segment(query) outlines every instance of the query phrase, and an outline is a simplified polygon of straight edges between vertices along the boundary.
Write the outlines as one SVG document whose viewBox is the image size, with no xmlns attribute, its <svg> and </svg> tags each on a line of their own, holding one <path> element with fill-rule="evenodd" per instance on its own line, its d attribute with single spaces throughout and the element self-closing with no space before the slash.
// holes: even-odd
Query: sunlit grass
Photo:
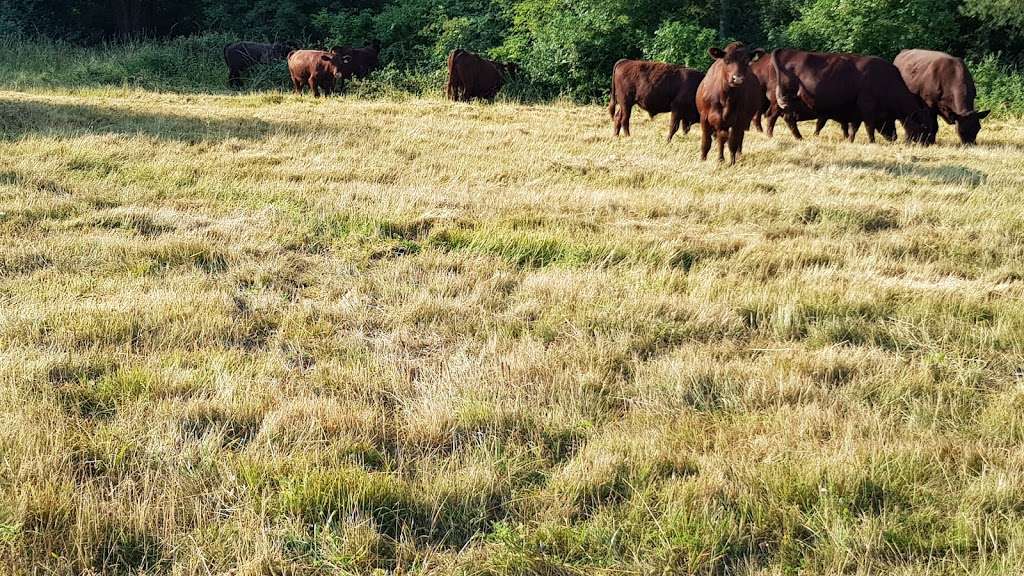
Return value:
<svg viewBox="0 0 1024 576">
<path fill-rule="evenodd" d="M 958 148 L 948 128 L 932 148 L 841 143 L 836 126 L 803 142 L 750 134 L 743 160 L 734 168 L 699 162 L 696 135 L 664 143 L 665 118 L 637 122 L 633 139 L 614 140 L 606 111 L 598 106 L 464 105 L 434 100 L 303 99 L 272 92 L 239 96 L 161 93 L 100 87 L 54 93 L 32 87 L 0 93 L 0 560 L 10 573 L 372 573 L 562 574 L 1019 573 L 1024 566 L 1024 304 L 1024 123 L 990 121 L 975 148 Z"/>
</svg>

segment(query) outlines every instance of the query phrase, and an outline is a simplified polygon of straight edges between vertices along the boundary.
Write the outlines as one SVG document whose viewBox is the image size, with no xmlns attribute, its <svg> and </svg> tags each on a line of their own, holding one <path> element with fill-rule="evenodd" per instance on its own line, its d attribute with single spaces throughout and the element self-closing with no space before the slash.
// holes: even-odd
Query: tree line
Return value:
<svg viewBox="0 0 1024 576">
<path fill-rule="evenodd" d="M 587 100 L 607 93 L 610 66 L 622 57 L 658 59 L 704 69 L 709 63 L 706 47 L 735 39 L 767 48 L 787 46 L 811 50 L 858 52 L 891 58 L 905 47 L 940 49 L 976 62 L 998 63 L 1001 69 L 1024 67 L 1024 13 L 1018 0 L 345 0 L 32 0 L 0 0 L 0 35 L 51 38 L 86 44 L 121 38 L 161 38 L 223 32 L 244 40 L 293 40 L 311 45 L 360 44 L 377 38 L 383 46 L 381 61 L 395 69 L 410 73 L 438 70 L 450 50 L 459 47 L 518 64 L 536 89 Z"/>
</svg>

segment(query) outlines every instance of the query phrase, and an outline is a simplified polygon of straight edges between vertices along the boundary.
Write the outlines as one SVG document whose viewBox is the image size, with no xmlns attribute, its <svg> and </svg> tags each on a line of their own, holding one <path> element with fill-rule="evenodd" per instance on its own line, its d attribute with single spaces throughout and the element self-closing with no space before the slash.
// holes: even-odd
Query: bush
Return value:
<svg viewBox="0 0 1024 576">
<path fill-rule="evenodd" d="M 978 62 L 971 63 L 970 68 L 977 86 L 978 96 L 975 108 L 980 110 L 989 108 L 998 114 L 1024 116 L 1024 75 L 1019 71 L 1011 70 L 1000 64 L 999 58 L 995 55 L 989 55 Z"/>
<path fill-rule="evenodd" d="M 601 0 L 568 4 L 559 0 L 534 0 L 518 4 L 514 29 L 500 52 L 509 59 L 518 62 L 534 82 L 543 87 L 550 95 L 563 94 L 579 100 L 590 100 L 607 95 L 611 67 L 619 58 L 640 56 L 641 35 L 633 28 L 627 3 L 614 0 Z"/>
<path fill-rule="evenodd" d="M 675 21 L 668 21 L 658 28 L 645 47 L 645 57 L 654 60 L 682 64 L 695 69 L 705 70 L 711 65 L 712 60 L 708 53 L 708 48 L 718 42 L 717 31 L 707 28 L 703 28 L 694 24 Z"/>
<path fill-rule="evenodd" d="M 810 50 L 864 53 L 891 59 L 901 50 L 907 47 L 944 49 L 957 37 L 954 6 L 952 0 L 811 0 L 801 11 L 800 18 L 789 25 L 786 36 L 790 43 L 797 47 Z"/>
</svg>

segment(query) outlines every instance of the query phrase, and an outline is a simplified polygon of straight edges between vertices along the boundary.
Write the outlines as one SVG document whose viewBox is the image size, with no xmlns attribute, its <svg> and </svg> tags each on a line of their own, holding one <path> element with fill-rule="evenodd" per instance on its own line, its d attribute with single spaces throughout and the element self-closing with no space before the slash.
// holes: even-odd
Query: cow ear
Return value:
<svg viewBox="0 0 1024 576">
<path fill-rule="evenodd" d="M 327 54 L 322 54 L 321 56 L 321 60 L 329 62 L 332 61 L 332 56 Z"/>
<path fill-rule="evenodd" d="M 722 58 L 725 54 L 722 50 L 716 47 L 710 47 L 708 50 L 708 54 L 714 59 L 718 59 Z"/>
<path fill-rule="evenodd" d="M 752 61 L 756 62 L 762 58 L 766 55 L 766 51 L 761 48 L 757 48 L 751 52 Z"/>
<path fill-rule="evenodd" d="M 991 110 L 985 110 L 983 111 L 977 112 L 977 116 L 978 120 L 981 120 L 987 117 L 988 117 L 991 112 Z"/>
</svg>

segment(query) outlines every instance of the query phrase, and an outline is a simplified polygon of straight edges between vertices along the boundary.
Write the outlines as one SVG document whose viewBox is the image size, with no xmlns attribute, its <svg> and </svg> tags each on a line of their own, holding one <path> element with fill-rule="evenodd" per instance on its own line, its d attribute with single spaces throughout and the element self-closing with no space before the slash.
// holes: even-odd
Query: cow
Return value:
<svg viewBox="0 0 1024 576">
<path fill-rule="evenodd" d="M 787 121 L 795 123 L 805 111 L 822 120 L 833 120 L 850 125 L 848 140 L 852 142 L 861 123 L 865 124 L 870 142 L 875 142 L 875 131 L 880 130 L 885 138 L 895 138 L 895 121 L 902 122 L 908 141 L 927 144 L 928 113 L 923 104 L 906 86 L 897 68 L 892 64 L 880 58 L 855 54 L 817 53 L 788 49 L 780 49 L 773 52 L 771 58 L 778 80 L 775 89 L 775 101 Z"/>
<path fill-rule="evenodd" d="M 763 132 L 771 139 L 774 135 L 774 130 L 778 119 L 783 116 L 778 106 L 776 97 L 777 77 L 771 58 L 761 58 L 751 64 L 751 70 L 761 83 L 765 93 L 760 107 L 754 117 L 753 123 L 758 132 Z M 828 118 L 818 118 L 809 110 L 804 108 L 800 110 L 792 110 L 787 120 L 787 125 L 794 137 L 801 141 L 803 137 L 796 122 L 817 119 L 815 136 L 819 135 L 827 122 Z M 843 123 L 844 136 L 846 136 L 848 124 Z M 767 129 L 762 123 L 762 119 L 767 120 Z"/>
<path fill-rule="evenodd" d="M 235 42 L 225 46 L 223 50 L 224 59 L 228 69 L 228 86 L 239 90 L 242 86 L 242 74 L 253 66 L 259 64 L 266 64 L 285 59 L 294 48 L 294 43 L 275 43 Z"/>
<path fill-rule="evenodd" d="M 371 73 L 379 67 L 380 42 L 374 39 L 369 46 L 365 46 L 361 48 L 353 48 L 347 45 L 333 48 L 333 52 L 349 56 L 351 59 L 351 64 L 352 76 L 361 79 L 368 77 Z"/>
<path fill-rule="evenodd" d="M 504 85 L 518 70 L 518 66 L 511 63 L 503 63 L 486 59 L 476 54 L 460 49 L 455 49 L 449 54 L 447 63 L 448 67 L 448 80 L 446 86 L 446 94 L 449 99 L 456 101 L 468 101 L 474 98 L 478 98 L 493 101 L 499 91 Z"/>
<path fill-rule="evenodd" d="M 704 77 L 704 73 L 682 66 L 658 62 L 621 59 L 613 65 L 611 94 L 609 111 L 614 123 L 614 133 L 617 137 L 621 131 L 630 137 L 630 120 L 632 108 L 635 104 L 649 113 L 651 118 L 662 113 L 671 112 L 671 117 L 668 138 L 669 143 L 682 124 L 684 134 L 689 134 L 690 126 L 700 121 L 695 99 L 697 88 Z"/>
<path fill-rule="evenodd" d="M 975 111 L 976 88 L 972 76 L 962 60 L 942 52 L 909 48 L 899 53 L 894 62 L 909 90 L 921 99 L 930 111 L 930 130 L 927 141 L 934 144 L 938 130 L 937 117 L 941 117 L 949 124 L 955 124 L 961 143 L 967 145 L 975 144 L 981 125 L 980 121 L 988 116 L 990 111 Z"/>
<path fill-rule="evenodd" d="M 319 97 L 322 92 L 328 95 L 334 93 L 337 83 L 343 84 L 339 88 L 343 88 L 344 79 L 352 74 L 351 65 L 351 57 L 338 52 L 328 52 L 316 50 L 296 50 L 288 55 L 288 65 L 295 92 L 301 95 L 307 85 L 315 97 Z"/>
<path fill-rule="evenodd" d="M 701 159 L 705 161 L 711 146 L 713 133 L 718 138 L 718 161 L 724 161 L 724 146 L 728 142 L 730 153 L 730 163 L 735 164 L 737 157 L 741 155 L 745 131 L 750 127 L 752 119 L 761 106 L 764 92 L 760 82 L 750 68 L 751 61 L 756 61 L 765 56 L 765 50 L 758 48 L 750 51 L 742 42 L 732 42 L 724 50 L 716 47 L 710 47 L 708 53 L 715 60 L 699 85 L 696 96 L 696 103 L 702 128 Z"/>
</svg>

